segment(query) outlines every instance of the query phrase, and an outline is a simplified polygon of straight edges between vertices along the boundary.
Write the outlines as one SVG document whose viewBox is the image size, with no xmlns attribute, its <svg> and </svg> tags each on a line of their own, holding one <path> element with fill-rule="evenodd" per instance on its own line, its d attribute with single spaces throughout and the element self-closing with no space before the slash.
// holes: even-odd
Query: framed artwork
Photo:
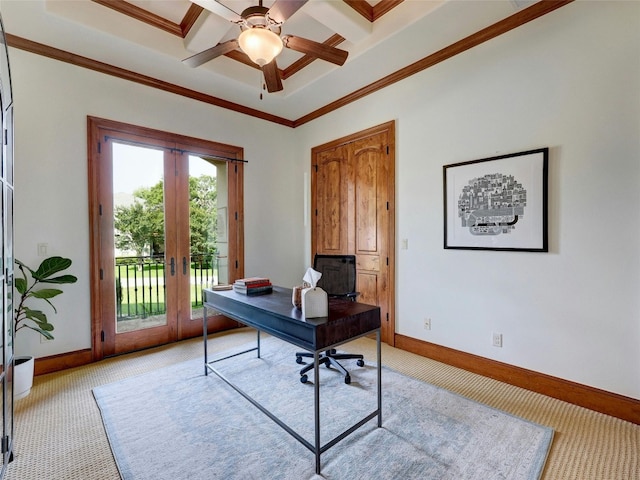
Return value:
<svg viewBox="0 0 640 480">
<path fill-rule="evenodd" d="M 548 148 L 533 150 L 443 166 L 444 194 L 444 249 L 498 250 L 513 251 L 548 252 L 547 200 L 548 192 Z"/>
</svg>

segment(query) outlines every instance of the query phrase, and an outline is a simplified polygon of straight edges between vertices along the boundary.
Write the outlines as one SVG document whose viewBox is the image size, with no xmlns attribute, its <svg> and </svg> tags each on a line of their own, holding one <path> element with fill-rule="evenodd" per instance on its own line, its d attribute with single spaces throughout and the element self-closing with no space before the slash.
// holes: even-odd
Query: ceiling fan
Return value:
<svg viewBox="0 0 640 480">
<path fill-rule="evenodd" d="M 280 36 L 282 24 L 305 4 L 309 0 L 276 0 L 271 8 L 264 7 L 261 0 L 259 0 L 259 5 L 246 8 L 240 15 L 234 12 L 230 20 L 240 26 L 241 32 L 238 38 L 226 41 L 183 60 L 185 64 L 191 67 L 197 67 L 220 56 L 239 48 L 255 63 L 259 65 L 263 73 L 268 92 L 275 92 L 283 90 L 282 79 L 275 59 L 284 47 L 342 66 L 345 62 L 348 55 L 347 51 L 304 38 L 291 35 Z"/>
</svg>

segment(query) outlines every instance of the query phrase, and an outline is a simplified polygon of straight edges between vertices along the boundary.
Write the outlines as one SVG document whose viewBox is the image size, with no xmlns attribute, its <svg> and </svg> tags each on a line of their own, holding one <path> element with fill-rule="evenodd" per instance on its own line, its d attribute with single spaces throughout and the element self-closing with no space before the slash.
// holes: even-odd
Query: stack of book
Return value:
<svg viewBox="0 0 640 480">
<path fill-rule="evenodd" d="M 248 295 L 259 295 L 271 293 L 273 292 L 272 285 L 269 279 L 264 277 L 250 277 L 236 280 L 233 285 L 233 290 L 238 293 Z"/>
</svg>

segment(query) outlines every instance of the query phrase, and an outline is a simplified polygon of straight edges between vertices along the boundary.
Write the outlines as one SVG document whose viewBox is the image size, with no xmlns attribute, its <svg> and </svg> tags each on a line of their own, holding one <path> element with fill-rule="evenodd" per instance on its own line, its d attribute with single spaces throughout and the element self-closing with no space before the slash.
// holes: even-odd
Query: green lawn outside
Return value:
<svg viewBox="0 0 640 480">
<path fill-rule="evenodd" d="M 165 313 L 164 264 L 145 264 L 141 269 L 135 265 L 125 267 L 120 265 L 116 270 L 117 300 L 117 316 L 119 320 L 134 316 L 147 316 Z M 194 268 L 190 268 L 191 284 L 191 303 L 192 307 L 202 306 L 202 289 L 207 287 L 213 279 L 214 272 L 212 268 L 206 269 Z"/>
</svg>

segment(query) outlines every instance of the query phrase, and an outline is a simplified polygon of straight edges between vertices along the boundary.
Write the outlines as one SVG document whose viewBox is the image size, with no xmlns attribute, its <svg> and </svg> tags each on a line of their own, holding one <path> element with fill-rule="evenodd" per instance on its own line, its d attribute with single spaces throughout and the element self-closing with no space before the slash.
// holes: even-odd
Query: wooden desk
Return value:
<svg viewBox="0 0 640 480">
<path fill-rule="evenodd" d="M 204 340 L 204 366 L 205 376 L 210 371 L 214 373 L 315 454 L 317 475 L 321 471 L 320 455 L 328 449 L 372 419 L 378 416 L 378 427 L 382 426 L 381 407 L 381 380 L 380 311 L 379 307 L 345 300 L 331 300 L 329 304 L 329 316 L 312 319 L 304 319 L 300 310 L 293 307 L 291 300 L 292 290 L 275 286 L 273 293 L 259 296 L 248 296 L 236 293 L 232 290 L 224 291 L 204 290 L 203 334 Z M 314 402 L 315 440 L 313 445 L 216 370 L 213 364 L 231 357 L 227 357 L 209 362 L 207 350 L 207 309 L 214 310 L 257 330 L 257 346 L 233 356 L 255 351 L 260 358 L 260 331 L 265 332 L 275 337 L 297 346 L 314 354 Z M 324 445 L 320 445 L 320 411 L 319 407 L 320 389 L 318 358 L 321 352 L 375 332 L 377 337 L 377 409 Z M 292 375 L 292 384 L 299 384 L 296 377 Z M 344 388 L 352 388 L 345 384 Z"/>
</svg>

